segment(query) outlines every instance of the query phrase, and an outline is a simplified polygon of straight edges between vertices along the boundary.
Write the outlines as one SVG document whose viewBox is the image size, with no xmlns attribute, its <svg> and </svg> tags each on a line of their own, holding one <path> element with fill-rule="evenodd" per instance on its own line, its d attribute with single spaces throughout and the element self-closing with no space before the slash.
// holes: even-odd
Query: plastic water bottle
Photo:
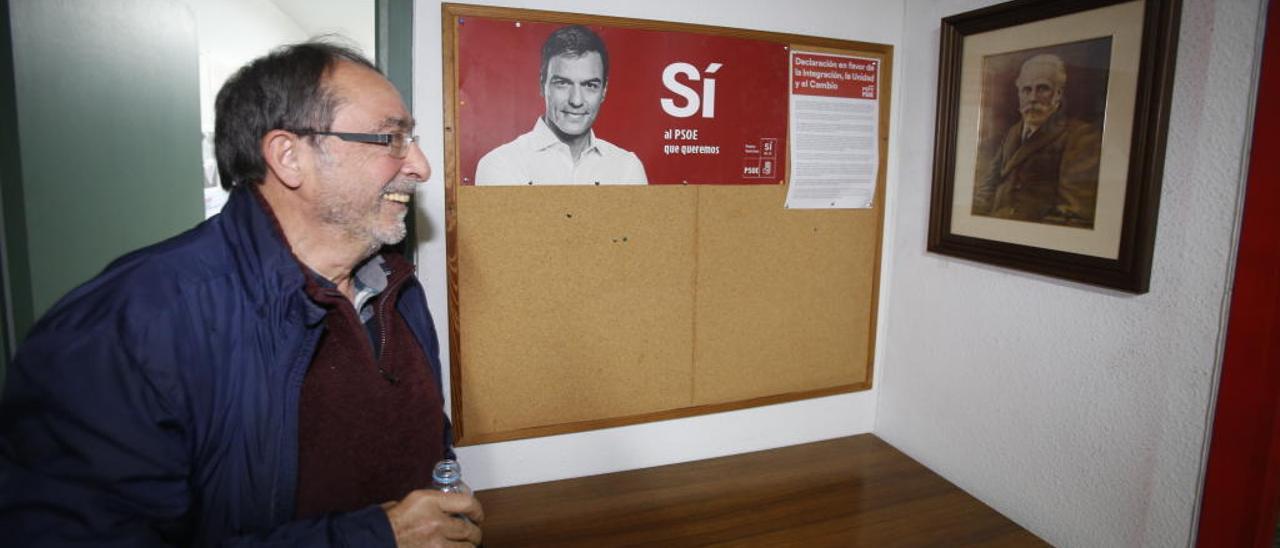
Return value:
<svg viewBox="0 0 1280 548">
<path fill-rule="evenodd" d="M 432 473 L 433 481 L 433 487 L 440 491 L 448 493 L 456 493 L 471 494 L 472 492 L 469 486 L 463 481 L 461 467 L 457 461 L 450 459 L 445 459 L 438 462 L 435 466 Z"/>
<path fill-rule="evenodd" d="M 456 461 L 451 459 L 445 459 L 438 462 L 433 469 L 433 488 L 446 493 L 453 493 L 472 494 L 472 489 L 463 481 L 460 464 Z M 455 514 L 455 516 L 470 523 L 470 518 L 463 514 Z"/>
</svg>

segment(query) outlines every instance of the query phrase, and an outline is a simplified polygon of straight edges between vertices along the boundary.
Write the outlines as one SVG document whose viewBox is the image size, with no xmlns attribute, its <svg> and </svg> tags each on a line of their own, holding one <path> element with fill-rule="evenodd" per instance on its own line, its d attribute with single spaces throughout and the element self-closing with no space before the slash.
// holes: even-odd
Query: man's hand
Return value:
<svg viewBox="0 0 1280 548">
<path fill-rule="evenodd" d="M 402 548 L 419 547 L 462 547 L 478 545 L 482 539 L 479 525 L 484 519 L 483 510 L 479 502 L 473 496 L 459 493 L 443 493 L 438 491 L 422 489 L 413 491 L 400 501 L 382 504 L 391 524 L 397 545 Z M 456 514 L 465 515 L 470 521 L 460 518 Z"/>
</svg>

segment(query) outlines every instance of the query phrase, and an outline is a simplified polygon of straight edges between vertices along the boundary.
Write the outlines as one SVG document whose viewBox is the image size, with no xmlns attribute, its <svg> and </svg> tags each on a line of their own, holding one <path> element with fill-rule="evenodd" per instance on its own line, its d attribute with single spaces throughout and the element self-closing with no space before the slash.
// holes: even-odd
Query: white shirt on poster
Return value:
<svg viewBox="0 0 1280 548">
<path fill-rule="evenodd" d="M 589 144 L 575 164 L 568 145 L 564 143 L 548 128 L 543 119 L 539 118 L 530 131 L 492 150 L 483 156 L 478 164 L 475 185 L 520 185 L 537 184 L 568 185 L 613 184 L 647 184 L 647 177 L 642 163 L 635 154 L 596 137 L 592 131 L 589 136 Z"/>
</svg>

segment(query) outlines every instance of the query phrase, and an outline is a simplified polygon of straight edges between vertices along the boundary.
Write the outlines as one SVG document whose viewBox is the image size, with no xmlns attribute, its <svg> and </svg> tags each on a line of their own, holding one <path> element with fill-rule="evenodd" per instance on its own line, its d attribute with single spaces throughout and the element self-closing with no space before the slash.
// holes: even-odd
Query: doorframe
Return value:
<svg viewBox="0 0 1280 548">
<path fill-rule="evenodd" d="M 1280 112 L 1280 38 L 1280 5 L 1272 0 L 1268 9 L 1256 105 L 1243 216 L 1223 359 L 1198 526 L 1197 545 L 1206 547 L 1231 546 L 1266 548 L 1272 546 L 1280 500 L 1280 175 Z"/>
<path fill-rule="evenodd" d="M 25 219 L 20 152 L 18 140 L 15 66 L 9 0 L 0 0 L 0 75 L 8 76 L 0 81 L 0 142 L 5 143 L 0 148 L 0 218 L 0 278 L 0 381 L 1 388 L 7 367 L 18 345 L 17 334 L 19 321 L 25 326 L 31 322 L 32 304 L 29 297 L 15 300 L 14 287 L 30 287 L 29 268 L 26 258 L 26 240 Z"/>
<path fill-rule="evenodd" d="M 12 345 L 11 338 L 12 311 L 9 304 L 8 259 L 4 222 L 0 222 L 0 387 L 4 386 L 3 381 L 11 355 L 9 349 Z M 5 113 L 0 119 L 0 135 L 5 143 L 15 143 L 16 129 L 14 119 L 14 78 L 6 78 L 0 81 L 0 113 Z M 0 0 L 0 74 L 13 75 L 13 66 L 12 43 L 10 29 L 8 0 Z M 0 212 L 4 211 L 4 196 L 11 175 L 8 171 L 11 157 L 16 156 L 9 151 L 10 146 L 4 146 L 0 154 Z"/>
<path fill-rule="evenodd" d="M 391 83 L 396 87 L 410 112 L 413 112 L 413 38 L 414 4 L 413 0 L 375 0 L 375 63 Z M 416 263 L 416 251 L 417 245 L 415 216 L 411 214 L 405 217 L 406 237 L 396 246 L 401 254 L 411 262 Z"/>
</svg>

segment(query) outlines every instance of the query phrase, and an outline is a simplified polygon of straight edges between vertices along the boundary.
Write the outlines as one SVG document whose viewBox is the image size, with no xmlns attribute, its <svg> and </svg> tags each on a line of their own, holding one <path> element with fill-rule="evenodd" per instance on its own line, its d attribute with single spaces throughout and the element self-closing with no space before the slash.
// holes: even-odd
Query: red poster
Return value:
<svg viewBox="0 0 1280 548">
<path fill-rule="evenodd" d="M 607 80 L 594 85 L 592 75 L 601 72 L 591 55 L 580 55 L 551 66 L 548 84 L 541 81 L 542 49 L 549 36 L 567 25 L 469 17 L 459 19 L 457 34 L 457 137 L 461 183 L 477 184 L 477 165 L 488 155 L 479 184 L 615 184 L 614 177 L 652 184 L 777 184 L 783 179 L 787 132 L 789 56 L 787 46 L 773 42 L 697 34 L 588 25 L 606 47 L 608 59 Z M 596 174 L 574 175 L 582 180 L 568 181 L 564 171 L 545 171 L 536 176 L 513 166 L 530 163 L 530 150 L 549 150 L 558 140 L 565 144 L 562 167 L 574 170 L 592 159 L 590 149 L 577 161 L 569 144 L 574 135 L 587 131 L 616 148 L 597 150 L 605 162 Z"/>
</svg>

